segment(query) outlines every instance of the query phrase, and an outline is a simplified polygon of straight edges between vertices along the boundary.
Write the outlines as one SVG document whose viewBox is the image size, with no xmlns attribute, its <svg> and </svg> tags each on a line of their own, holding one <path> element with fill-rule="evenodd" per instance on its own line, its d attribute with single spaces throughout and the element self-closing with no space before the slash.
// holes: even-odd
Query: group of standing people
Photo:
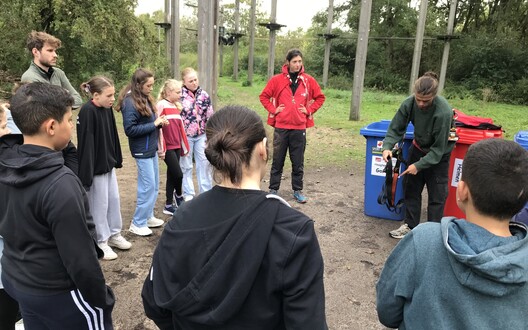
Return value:
<svg viewBox="0 0 528 330">
<path fill-rule="evenodd" d="M 151 235 L 151 228 L 163 226 L 164 221 L 153 216 L 159 188 L 158 156 L 167 164 L 166 198 L 163 213 L 175 216 L 166 227 L 153 261 L 153 267 L 143 289 L 145 312 L 163 329 L 195 327 L 241 329 L 249 326 L 282 328 L 299 327 L 326 329 L 324 306 L 323 262 L 312 221 L 277 195 L 260 192 L 260 186 L 269 157 L 266 133 L 261 118 L 249 108 L 229 106 L 214 115 L 210 96 L 200 88 L 196 71 L 188 67 L 182 71 L 182 82 L 170 79 L 165 82 L 156 101 L 152 95 L 155 75 L 144 69 L 136 69 L 129 84 L 120 91 L 115 109 L 123 114 L 123 125 L 138 172 L 137 201 L 129 232 L 141 236 Z M 32 31 L 27 44 L 33 60 L 10 104 L 17 133 L 6 128 L 7 111 L 0 111 L 0 132 L 10 138 L 1 138 L 0 161 L 0 205 L 5 212 L 0 220 L 0 230 L 5 246 L 3 257 L 0 324 L 3 329 L 13 329 L 19 307 L 26 329 L 113 329 L 111 311 L 116 301 L 111 288 L 106 285 L 98 257 L 109 261 L 118 257 L 112 248 L 128 250 L 133 246 L 122 234 L 122 221 L 116 169 L 123 167 L 123 157 L 113 110 L 116 90 L 112 80 L 104 76 L 96 76 L 81 84 L 81 90 L 89 99 L 85 104 L 62 70 L 55 67 L 60 40 L 46 33 Z M 281 172 L 287 150 L 295 154 L 295 193 L 301 194 L 306 129 L 313 121 L 312 115 L 325 100 L 315 80 L 302 71 L 302 54 L 298 52 L 288 57 L 280 84 L 265 89 L 269 99 L 282 103 L 279 112 L 272 108 L 277 135 L 273 152 L 278 153 L 278 142 L 284 143 L 273 171 Z M 199 285 L 208 302 L 187 300 L 185 293 Z M 71 142 L 73 109 L 79 108 L 77 127 L 78 147 Z M 183 305 L 165 305 L 162 299 L 173 293 L 181 296 Z M 196 165 L 199 197 L 195 192 L 192 178 L 193 158 Z M 166 275 L 179 274 L 179 284 L 164 281 Z M 178 310 L 189 303 L 209 307 Z M 307 200 L 294 195 L 299 203 Z M 213 169 L 217 185 L 213 188 Z M 174 234 L 180 239 L 176 242 L 171 239 Z M 263 296 L 269 300 L 264 307 Z"/>
<path fill-rule="evenodd" d="M 323 259 L 312 220 L 289 204 L 278 195 L 286 154 L 291 158 L 293 199 L 300 204 L 308 202 L 303 190 L 306 129 L 314 125 L 313 116 L 326 100 L 314 78 L 305 73 L 300 50 L 289 50 L 282 72 L 270 79 L 259 99 L 268 112 L 268 124 L 274 127 L 269 193 L 260 190 L 269 157 L 268 140 L 262 119 L 252 110 L 241 106 L 227 106 L 214 113 L 210 97 L 200 87 L 196 71 L 188 67 L 182 73 L 182 82 L 170 79 L 163 84 L 157 102 L 152 95 L 155 80 L 152 71 L 136 69 L 129 84 L 120 91 L 116 108 L 122 113 L 124 130 L 137 168 L 137 202 L 129 232 L 144 237 L 165 223 L 153 215 L 159 188 L 159 157 L 168 165 L 164 214 L 173 215 L 163 231 L 142 289 L 144 312 L 162 329 L 326 329 Z M 82 105 L 77 122 L 78 148 L 72 144 L 73 108 L 81 106 L 81 99 L 62 71 L 55 67 L 60 40 L 41 32 L 31 32 L 27 44 L 34 59 L 11 103 L 12 117 L 24 140 L 1 138 L 0 151 L 0 234 L 5 244 L 1 264 L 0 327 L 12 330 L 19 305 L 27 329 L 112 329 L 113 292 L 106 284 L 98 259 L 117 259 L 112 247 L 127 251 L 133 245 L 121 235 L 122 225 L 116 169 L 122 167 L 123 159 L 114 115 L 115 87 L 110 78 L 97 75 L 80 86 L 91 100 Z M 528 201 L 528 175 L 521 165 L 528 161 L 528 153 L 511 141 L 495 140 L 478 142 L 468 150 L 457 192 L 457 202 L 469 219 L 443 219 L 441 223 L 418 226 L 423 186 L 429 191 L 428 219 L 439 222 L 447 194 L 447 166 L 453 145 L 449 138 L 452 116 L 446 100 L 437 95 L 437 78 L 428 72 L 415 83 L 415 93 L 403 102 L 390 125 L 383 146 L 383 158 L 388 161 L 393 146 L 400 140 L 409 121 L 414 123 L 415 133 L 407 168 L 404 172 L 407 210 L 405 223 L 390 235 L 403 239 L 390 256 L 377 284 L 379 320 L 388 326 L 426 328 L 487 327 L 491 324 L 511 325 L 517 329 L 527 324 L 515 306 L 526 301 L 526 273 L 527 228 L 508 221 Z M 9 134 L 7 112 L 0 108 L 0 135 Z M 199 195 L 195 192 L 192 178 L 193 156 L 196 164 Z M 508 297 L 506 318 L 495 312 L 500 304 L 506 304 L 504 297 Z M 466 320 L 461 317 L 477 309 L 482 310 Z M 500 197 L 489 192 L 498 187 Z"/>
<path fill-rule="evenodd" d="M 15 231 L 11 221 L 2 221 L 0 231 L 6 243 L 3 259 L 4 268 L 2 279 L 9 294 L 1 288 L 2 312 L 0 322 L 2 329 L 13 329 L 19 303 L 28 330 L 43 324 L 52 328 L 111 328 L 111 311 L 114 303 L 112 291 L 104 285 L 104 279 L 97 257 L 109 260 L 118 258 L 112 247 L 122 250 L 130 249 L 132 244 L 121 235 L 122 223 L 119 193 L 115 169 L 122 167 L 123 158 L 113 110 L 116 90 L 113 81 L 108 77 L 96 76 L 81 84 L 81 90 L 90 100 L 82 105 L 82 97 L 73 87 L 62 70 L 55 67 L 61 42 L 55 37 L 43 32 L 32 31 L 28 36 L 27 47 L 33 59 L 28 70 L 22 75 L 21 86 L 11 100 L 16 131 L 11 132 L 7 126 L 9 110 L 2 107 L 0 113 L 0 136 L 7 135 L 2 140 L 2 184 L 15 190 L 3 191 L 2 196 L 11 199 L 21 194 L 19 185 L 31 187 L 38 180 L 38 189 L 33 193 L 24 195 L 31 215 L 16 223 L 25 229 L 17 233 L 29 235 L 21 240 L 12 236 Z M 144 236 L 152 234 L 150 228 L 163 226 L 164 221 L 154 216 L 154 208 L 158 191 L 158 150 L 168 166 L 167 199 L 164 213 L 171 214 L 183 202 L 182 180 L 186 180 L 188 200 L 194 196 L 192 175 L 193 163 L 191 158 L 182 174 L 179 163 L 180 155 L 196 156 L 197 160 L 200 194 L 212 186 L 211 168 L 204 155 L 205 141 L 205 126 L 213 111 L 209 95 L 199 87 L 196 72 L 190 68 L 184 70 L 183 80 L 190 83 L 184 86 L 176 80 L 166 83 L 157 104 L 151 95 L 155 77 L 147 70 L 139 69 L 133 74 L 131 82 L 120 92 L 117 110 L 122 112 L 125 132 L 129 140 L 129 146 L 138 168 L 138 186 L 137 203 L 130 229 L 133 234 Z M 72 110 L 80 107 L 77 123 L 78 147 L 71 142 Z M 64 313 L 56 317 L 48 310 L 58 303 L 64 308 Z M 2 204 L 7 211 L 2 220 L 7 216 L 17 220 L 12 213 L 16 211 L 12 204 Z M 38 264 L 25 269 L 27 249 L 38 251 L 27 259 Z M 45 295 L 35 304 L 30 304 L 34 293 Z M 48 289 L 33 291 L 30 287 L 44 285 Z M 60 211 L 70 202 L 75 205 L 68 210 Z M 77 253 L 82 244 L 86 256 Z M 74 218 L 72 224 L 66 225 L 62 222 Z M 39 232 L 31 229 L 41 222 Z M 67 293 L 69 288 L 75 288 L 77 293 Z M 185 99 L 180 99 L 182 88 L 185 92 Z M 189 145 L 187 132 L 191 132 L 189 137 L 194 143 Z M 102 278 L 103 287 L 96 286 Z M 59 159 L 54 151 L 62 152 Z M 85 238 L 94 243 L 84 244 Z M 34 274 L 42 277 L 37 282 Z M 96 287 L 90 291 L 90 283 Z M 82 272 L 90 272 L 88 277 Z"/>
</svg>

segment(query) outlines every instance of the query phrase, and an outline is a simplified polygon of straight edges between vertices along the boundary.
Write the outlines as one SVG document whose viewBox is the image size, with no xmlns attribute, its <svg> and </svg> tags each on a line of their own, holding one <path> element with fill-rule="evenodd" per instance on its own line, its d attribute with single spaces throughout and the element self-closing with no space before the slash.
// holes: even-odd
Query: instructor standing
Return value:
<svg viewBox="0 0 528 330">
<path fill-rule="evenodd" d="M 33 59 L 28 69 L 21 75 L 21 83 L 41 82 L 62 87 L 68 91 L 74 100 L 73 109 L 79 108 L 82 103 L 82 99 L 80 95 L 70 83 L 63 70 L 56 67 L 58 55 L 57 51 L 61 46 L 61 40 L 45 32 L 33 31 L 27 37 L 26 47 Z M 66 166 L 72 170 L 76 174 L 78 174 L 78 159 L 77 150 L 74 144 L 70 141 L 68 145 L 62 150 L 63 155 Z"/>
<path fill-rule="evenodd" d="M 292 167 L 292 186 L 294 199 L 300 203 L 306 203 L 307 197 L 302 194 L 304 169 L 304 155 L 306 144 L 306 128 L 314 126 L 313 115 L 323 104 L 325 99 L 320 87 L 313 77 L 305 73 L 303 64 L 301 50 L 293 49 L 286 54 L 286 62 L 282 68 L 282 72 L 272 77 L 260 95 L 260 101 L 269 113 L 267 123 L 274 127 L 273 156 L 269 185 L 270 193 L 277 194 L 279 189 L 286 154 L 289 150 Z"/>
<path fill-rule="evenodd" d="M 423 187 L 427 184 L 428 196 L 427 220 L 439 222 L 443 216 L 443 212 L 448 193 L 448 172 L 450 155 L 455 143 L 449 141 L 450 131 L 453 114 L 452 108 L 444 98 L 437 95 L 438 89 L 438 76 L 433 72 L 427 72 L 415 81 L 413 95 L 404 100 L 391 122 L 386 136 L 383 142 L 383 159 L 387 161 L 395 144 L 402 140 L 409 122 L 414 124 L 414 136 L 407 161 L 408 167 L 400 176 L 404 176 L 404 201 L 406 208 L 404 223 L 397 229 L 390 232 L 391 237 L 401 239 L 420 223 L 420 219 Z"/>
</svg>

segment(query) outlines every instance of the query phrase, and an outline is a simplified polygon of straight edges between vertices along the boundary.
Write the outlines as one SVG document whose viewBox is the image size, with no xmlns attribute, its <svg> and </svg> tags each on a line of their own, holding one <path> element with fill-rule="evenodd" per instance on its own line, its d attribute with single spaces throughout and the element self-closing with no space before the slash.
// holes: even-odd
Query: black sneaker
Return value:
<svg viewBox="0 0 528 330">
<path fill-rule="evenodd" d="M 176 197 L 175 199 L 176 207 L 179 207 L 184 201 L 183 195 L 182 197 Z"/>
<path fill-rule="evenodd" d="M 166 205 L 163 210 L 163 213 L 167 215 L 173 215 L 173 214 L 175 211 L 175 207 L 172 205 Z"/>
</svg>

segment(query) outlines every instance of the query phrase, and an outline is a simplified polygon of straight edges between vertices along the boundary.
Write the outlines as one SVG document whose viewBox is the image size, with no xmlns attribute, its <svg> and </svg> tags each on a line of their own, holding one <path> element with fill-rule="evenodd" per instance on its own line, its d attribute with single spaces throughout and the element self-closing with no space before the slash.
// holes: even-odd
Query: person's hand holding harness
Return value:
<svg viewBox="0 0 528 330">
<path fill-rule="evenodd" d="M 390 150 L 383 150 L 382 155 L 383 158 L 385 162 L 388 162 L 390 159 L 392 155 L 392 151 Z"/>
</svg>

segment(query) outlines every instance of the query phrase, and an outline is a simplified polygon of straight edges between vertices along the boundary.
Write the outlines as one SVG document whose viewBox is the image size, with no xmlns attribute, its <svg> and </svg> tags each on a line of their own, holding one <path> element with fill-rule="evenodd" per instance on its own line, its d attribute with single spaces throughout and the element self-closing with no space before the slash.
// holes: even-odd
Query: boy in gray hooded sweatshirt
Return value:
<svg viewBox="0 0 528 330">
<path fill-rule="evenodd" d="M 379 320 L 387 327 L 403 329 L 528 329 L 528 284 L 528 246 L 527 227 L 523 224 L 508 221 L 528 202 L 528 152 L 515 142 L 498 139 L 488 139 L 477 142 L 469 148 L 463 163 L 462 176 L 457 189 L 457 204 L 466 215 L 467 220 L 444 217 L 440 223 L 425 223 L 412 230 L 395 248 L 387 260 L 377 285 L 377 309 Z"/>
</svg>

